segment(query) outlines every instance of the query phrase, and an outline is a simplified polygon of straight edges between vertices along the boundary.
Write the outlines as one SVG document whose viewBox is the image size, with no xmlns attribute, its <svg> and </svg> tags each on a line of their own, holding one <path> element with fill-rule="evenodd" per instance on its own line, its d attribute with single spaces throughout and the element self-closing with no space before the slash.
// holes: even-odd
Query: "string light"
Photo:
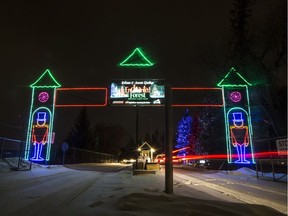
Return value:
<svg viewBox="0 0 288 216">
<path fill-rule="evenodd" d="M 103 107 L 107 105 L 108 98 L 107 100 L 108 94 L 108 90 L 107 88 L 97 87 L 83 87 L 79 88 L 57 88 L 56 90 L 55 103 L 55 107 Z M 104 91 L 105 96 L 104 101 L 103 103 L 93 104 L 57 104 L 57 102 L 56 102 L 58 97 L 57 96 L 60 91 Z"/>
<path fill-rule="evenodd" d="M 216 91 L 220 91 L 223 89 L 221 88 L 199 87 L 172 87 L 171 90 L 174 91 L 198 91 L 205 90 L 212 91 L 210 90 Z M 222 104 L 191 104 L 172 104 L 172 107 L 223 107 L 223 106 L 224 101 Z"/>
<path fill-rule="evenodd" d="M 46 69 L 44 73 L 32 84 L 29 86 L 32 88 L 56 88 L 61 87 L 61 84 L 58 83 L 52 74 L 49 69 Z M 45 81 L 45 85 L 44 83 Z"/>
<path fill-rule="evenodd" d="M 247 81 L 240 73 L 236 72 L 235 68 L 233 66 L 228 73 L 225 76 L 217 85 L 219 87 L 225 86 L 226 87 L 239 87 L 252 86 L 252 84 Z M 237 80 L 230 81 L 229 78 L 231 79 L 231 75 L 232 76 Z"/>
<path fill-rule="evenodd" d="M 51 145 L 53 128 L 54 115 L 55 107 L 54 105 L 56 92 L 56 88 L 61 86 L 56 80 L 47 68 L 44 73 L 32 84 L 30 86 L 32 89 L 32 95 L 29 116 L 28 128 L 27 132 L 25 149 L 24 160 L 32 160 L 37 162 L 48 161 L 50 160 Z M 40 143 L 35 139 L 35 129 L 48 130 L 43 134 L 43 138 Z M 38 121 L 40 120 L 39 115 L 45 116 L 45 123 L 41 126 Z M 50 88 L 52 91 L 42 91 L 42 89 L 46 89 Z M 44 144 L 45 146 L 45 150 L 46 151 L 42 152 Z M 41 102 L 40 106 L 37 102 L 37 100 Z M 50 97 L 53 100 L 49 100 Z"/>
<path fill-rule="evenodd" d="M 119 64 L 120 66 L 137 67 L 149 67 L 154 65 L 154 63 L 153 63 L 145 56 L 143 52 L 140 48 L 136 48 L 126 59 Z M 133 59 L 138 59 L 138 62 L 133 62 Z"/>
<path fill-rule="evenodd" d="M 228 163 L 238 163 L 242 164 L 255 163 L 254 159 L 253 144 L 252 136 L 253 134 L 251 119 L 250 105 L 248 87 L 252 85 L 232 67 L 222 80 L 216 86 L 222 87 L 223 109 L 224 113 L 225 127 L 226 142 L 227 154 L 227 159 Z M 241 93 L 240 89 L 246 90 L 246 95 Z M 242 133 L 242 141 L 240 142 L 238 138 Z M 227 89 L 232 92 L 229 94 L 225 94 Z M 233 157 L 235 151 L 237 158 Z M 236 124 L 241 122 L 241 126 Z M 241 116 L 241 118 L 237 118 L 236 116 Z M 242 99 L 246 97 L 246 100 Z M 242 104 L 238 103 L 242 102 Z"/>
</svg>

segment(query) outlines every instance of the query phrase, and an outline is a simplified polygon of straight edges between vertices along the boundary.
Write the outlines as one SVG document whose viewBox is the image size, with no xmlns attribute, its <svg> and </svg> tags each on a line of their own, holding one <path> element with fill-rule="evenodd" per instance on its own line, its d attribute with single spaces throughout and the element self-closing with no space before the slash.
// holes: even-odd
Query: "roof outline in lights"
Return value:
<svg viewBox="0 0 288 216">
<path fill-rule="evenodd" d="M 129 67 L 150 67 L 154 65 L 154 63 L 153 63 L 145 56 L 143 51 L 138 47 L 139 48 L 135 48 L 133 52 L 125 59 L 119 64 L 120 66 Z"/>
</svg>

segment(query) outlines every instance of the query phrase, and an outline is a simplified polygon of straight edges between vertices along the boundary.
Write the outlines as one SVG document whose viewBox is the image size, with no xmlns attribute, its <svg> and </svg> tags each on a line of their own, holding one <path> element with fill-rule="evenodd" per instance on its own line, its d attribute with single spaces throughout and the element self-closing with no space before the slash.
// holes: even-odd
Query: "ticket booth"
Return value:
<svg viewBox="0 0 288 216">
<path fill-rule="evenodd" d="M 148 162 L 148 163 L 153 162 L 153 152 L 155 152 L 155 151 L 147 142 L 143 142 L 143 143 L 138 149 L 139 153 L 140 153 L 139 157 L 141 158 L 141 155 L 143 159 Z"/>
<path fill-rule="evenodd" d="M 160 168 L 159 164 L 154 162 L 153 153 L 156 151 L 146 142 L 144 142 L 138 149 L 139 155 L 137 159 L 136 165 L 136 169 L 149 170 L 159 170 Z"/>
</svg>

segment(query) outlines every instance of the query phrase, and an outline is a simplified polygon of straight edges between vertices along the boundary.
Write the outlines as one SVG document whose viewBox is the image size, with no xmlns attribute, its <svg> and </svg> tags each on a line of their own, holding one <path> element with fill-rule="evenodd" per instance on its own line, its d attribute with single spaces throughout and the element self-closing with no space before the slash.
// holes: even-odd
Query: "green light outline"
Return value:
<svg viewBox="0 0 288 216">
<path fill-rule="evenodd" d="M 148 59 L 143 53 L 140 48 L 135 48 L 133 52 L 123 61 L 120 63 L 118 64 L 123 67 L 123 66 L 134 67 L 149 67 L 154 65 L 154 63 L 153 63 L 149 60 Z M 133 55 L 137 55 L 135 53 L 137 52 L 140 56 L 140 57 L 146 61 L 148 63 L 125 63 L 130 60 L 129 59 L 133 57 Z"/>
<path fill-rule="evenodd" d="M 54 123 L 54 119 L 55 105 L 56 89 L 55 87 L 53 93 L 54 94 L 53 97 L 53 103 L 51 116 L 50 121 L 49 133 L 48 138 L 48 144 L 46 154 L 46 161 L 49 161 L 50 159 L 51 146 L 53 131 Z"/>
<path fill-rule="evenodd" d="M 222 87 L 222 96 L 223 104 L 224 118 L 225 126 L 226 142 L 227 155 L 227 159 L 228 163 L 231 163 L 232 162 L 231 155 L 232 154 L 228 154 L 231 152 L 231 146 L 228 144 L 227 139 L 229 136 L 229 131 L 228 133 L 226 122 L 227 122 L 226 113 L 226 107 L 225 94 L 225 90 L 223 85 Z"/>
<path fill-rule="evenodd" d="M 31 130 L 33 122 L 32 116 L 34 116 L 35 112 L 40 109 L 45 109 L 49 111 L 50 115 L 49 127 L 48 136 L 47 146 L 46 155 L 46 161 L 50 161 L 51 145 L 52 137 L 53 133 L 54 119 L 55 106 L 56 92 L 56 88 L 61 87 L 61 84 L 58 83 L 52 74 L 49 69 L 46 69 L 44 73 L 32 84 L 30 86 L 32 89 L 32 96 L 29 115 L 28 130 L 27 129 L 26 142 L 24 158 L 25 160 L 29 160 L 30 153 L 31 137 L 32 130 Z M 37 108 L 35 108 L 34 103 L 35 89 L 39 89 L 40 88 L 54 88 L 53 93 L 54 93 L 53 97 L 53 101 L 52 104 L 46 106 L 42 106 Z M 37 86 L 37 84 L 47 73 L 49 77 L 50 77 L 55 84 L 56 85 L 45 85 Z M 51 110 L 48 106 L 52 106 L 52 112 Z"/>
<path fill-rule="evenodd" d="M 57 82 L 53 75 L 51 73 L 49 69 L 46 69 L 44 73 L 32 84 L 29 86 L 32 88 L 54 88 L 61 87 L 61 84 Z M 45 85 L 37 86 L 37 84 L 48 72 L 48 76 L 50 76 L 50 77 L 56 85 Z"/>
<path fill-rule="evenodd" d="M 29 117 L 27 133 L 26 138 L 26 142 L 24 158 L 26 160 L 28 160 L 30 154 L 30 150 L 31 136 L 31 123 L 32 113 L 34 101 L 35 88 L 33 86 L 32 91 L 32 97 L 30 107 Z"/>
<path fill-rule="evenodd" d="M 244 108 L 238 107 L 232 107 L 232 108 L 228 110 L 228 111 L 225 115 L 225 126 L 227 133 L 228 131 L 228 136 L 226 135 L 226 146 L 228 154 L 229 155 L 227 155 L 230 160 L 230 162 L 228 159 L 228 163 L 232 163 L 232 159 L 231 152 L 232 154 L 231 147 L 231 140 L 229 126 L 229 121 L 228 116 L 230 112 L 236 109 L 242 110 L 242 111 L 246 113 L 247 117 L 248 129 L 249 133 L 249 137 L 251 152 L 251 159 L 253 164 L 255 164 L 254 157 L 254 150 L 252 138 L 252 133 L 253 135 L 251 121 L 249 111 L 247 112 Z"/>
<path fill-rule="evenodd" d="M 224 113 L 225 131 L 226 137 L 226 141 L 227 157 L 228 163 L 232 163 L 232 157 L 231 152 L 232 154 L 231 145 L 230 133 L 229 126 L 229 122 L 228 115 L 232 110 L 237 109 L 243 110 L 246 113 L 249 133 L 250 146 L 251 150 L 251 159 L 253 164 L 255 164 L 254 153 L 254 147 L 252 138 L 253 134 L 252 124 L 251 115 L 250 102 L 248 86 L 252 86 L 252 84 L 247 81 L 240 73 L 236 72 L 235 68 L 233 66 L 228 73 L 225 76 L 217 85 L 217 86 L 222 88 L 223 109 Z M 246 91 L 247 104 L 247 108 L 235 107 L 230 108 L 227 112 L 225 93 L 227 87 L 228 88 L 232 88 L 235 87 L 245 87 Z M 238 77 L 243 80 L 245 84 L 222 84 L 230 75 L 230 74 L 234 72 L 235 72 Z"/>
<path fill-rule="evenodd" d="M 253 85 L 247 81 L 240 73 L 236 72 L 235 68 L 233 66 L 230 70 L 225 76 L 217 85 L 219 87 L 225 86 L 226 87 L 246 87 L 247 85 L 251 86 Z M 244 84 L 228 84 L 222 85 L 222 84 L 224 81 L 232 72 L 234 72 L 246 83 L 248 84 L 246 85 Z"/>
<path fill-rule="evenodd" d="M 251 152 L 252 161 L 253 165 L 255 163 L 254 156 L 254 146 L 252 137 L 253 135 L 252 119 L 251 117 L 250 102 L 249 93 L 248 86 L 246 86 L 246 96 L 247 98 L 248 112 L 249 115 L 248 116 L 247 122 L 248 120 L 248 125 L 250 137 L 250 143 L 252 151 Z"/>
<path fill-rule="evenodd" d="M 227 155 L 230 155 L 228 156 L 230 160 L 229 162 L 228 160 L 228 163 L 232 163 L 232 158 L 231 153 L 232 155 L 231 144 L 232 146 L 231 141 L 231 139 L 229 127 L 229 120 L 228 116 L 231 111 L 237 109 L 239 109 L 245 112 L 248 117 L 248 113 L 243 108 L 239 107 L 232 107 L 232 108 L 228 110 L 228 111 L 225 115 L 225 119 L 226 119 L 225 123 L 225 127 L 228 134 L 226 137 L 226 141 Z M 250 139 L 250 130 L 249 132 L 249 141 Z"/>
</svg>

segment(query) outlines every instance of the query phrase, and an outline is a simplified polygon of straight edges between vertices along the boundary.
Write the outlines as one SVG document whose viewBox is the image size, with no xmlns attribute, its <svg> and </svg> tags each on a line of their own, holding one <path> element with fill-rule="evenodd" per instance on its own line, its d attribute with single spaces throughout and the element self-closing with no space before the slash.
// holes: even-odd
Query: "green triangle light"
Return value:
<svg viewBox="0 0 288 216">
<path fill-rule="evenodd" d="M 228 87 L 245 86 L 252 86 L 252 84 L 247 81 L 241 74 L 236 71 L 234 67 L 232 67 L 228 73 L 225 76 L 217 85 L 217 86 L 221 87 L 223 86 Z"/>
<path fill-rule="evenodd" d="M 29 86 L 32 88 L 54 88 L 61 87 L 61 84 L 59 84 L 49 70 L 50 69 L 46 69 L 46 70 L 34 83 Z"/>
<path fill-rule="evenodd" d="M 145 56 L 143 52 L 140 48 L 136 48 L 126 59 L 119 64 L 120 66 L 133 67 L 149 67 L 154 65 L 154 63 L 153 63 Z"/>
</svg>

